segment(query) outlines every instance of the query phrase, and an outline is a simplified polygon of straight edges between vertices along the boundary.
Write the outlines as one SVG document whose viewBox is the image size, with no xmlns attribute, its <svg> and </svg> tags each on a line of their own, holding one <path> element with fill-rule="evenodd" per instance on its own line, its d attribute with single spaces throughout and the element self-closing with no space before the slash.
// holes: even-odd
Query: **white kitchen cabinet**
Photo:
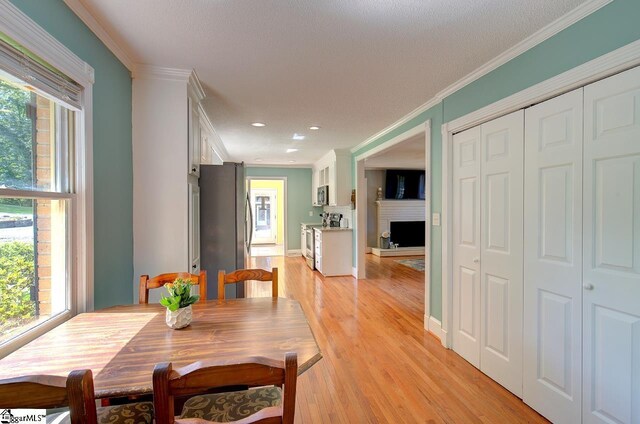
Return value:
<svg viewBox="0 0 640 424">
<path fill-rule="evenodd" d="M 352 229 L 314 228 L 315 244 L 315 261 L 316 269 L 325 276 L 340 276 L 352 274 Z"/>
<path fill-rule="evenodd" d="M 329 185 L 329 206 L 346 206 L 351 204 L 352 177 L 351 176 L 351 153 L 347 150 L 332 150 L 313 164 L 313 177 L 312 198 L 314 201 L 314 205 L 317 205 L 316 199 L 317 195 L 317 186 Z"/>
<path fill-rule="evenodd" d="M 133 196 L 134 280 L 131 284 L 135 299 L 137 299 L 137 279 L 141 274 L 156 275 L 168 272 L 199 271 L 199 200 L 198 177 L 200 153 L 200 124 L 202 111 L 198 109 L 198 105 L 205 95 L 193 72 L 142 66 L 135 71 L 133 82 L 133 134 Z M 154 291 L 151 295 L 151 301 L 157 301 L 160 295 Z M 193 137 L 198 134 L 197 142 Z"/>
</svg>

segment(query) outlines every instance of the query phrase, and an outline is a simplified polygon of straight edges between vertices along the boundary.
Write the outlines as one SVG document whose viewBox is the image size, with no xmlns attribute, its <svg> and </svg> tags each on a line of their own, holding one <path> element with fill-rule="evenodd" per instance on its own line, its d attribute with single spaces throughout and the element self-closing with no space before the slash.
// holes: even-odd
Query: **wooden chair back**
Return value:
<svg viewBox="0 0 640 424">
<path fill-rule="evenodd" d="M 191 280 L 192 284 L 199 286 L 199 294 L 201 300 L 207 300 L 207 274 L 205 270 L 201 270 L 200 274 L 180 273 L 169 273 L 161 274 L 150 279 L 148 275 L 141 275 L 139 285 L 139 304 L 147 304 L 148 302 L 149 290 L 162 287 L 168 283 L 173 283 L 178 278 L 188 279 Z"/>
<path fill-rule="evenodd" d="M 220 270 L 218 273 L 218 299 L 222 300 L 225 299 L 225 291 L 224 287 L 226 284 L 230 284 L 247 281 L 272 281 L 272 298 L 278 298 L 278 268 L 272 268 L 271 272 L 261 269 L 242 269 L 226 274 L 224 270 Z"/>
<path fill-rule="evenodd" d="M 153 375 L 154 409 L 156 424 L 174 424 L 175 420 L 174 400 L 175 396 L 190 396 L 206 393 L 212 389 L 231 386 L 242 386 L 253 387 L 273 385 L 284 386 L 281 407 L 268 407 L 236 423 L 258 423 L 265 424 L 270 423 L 293 424 L 294 420 L 297 376 L 297 354 L 289 352 L 285 354 L 284 362 L 261 357 L 255 357 L 230 361 L 221 361 L 197 362 L 182 368 L 173 370 L 171 363 L 156 364 Z M 208 421 L 199 421 L 203 423 Z"/>
<path fill-rule="evenodd" d="M 14 408 L 19 409 L 49 409 L 69 406 L 71 424 L 97 424 L 97 415 L 92 374 L 91 370 L 75 370 L 70 373 L 67 378 L 47 375 L 36 375 L 0 380 L 0 409 Z"/>
</svg>

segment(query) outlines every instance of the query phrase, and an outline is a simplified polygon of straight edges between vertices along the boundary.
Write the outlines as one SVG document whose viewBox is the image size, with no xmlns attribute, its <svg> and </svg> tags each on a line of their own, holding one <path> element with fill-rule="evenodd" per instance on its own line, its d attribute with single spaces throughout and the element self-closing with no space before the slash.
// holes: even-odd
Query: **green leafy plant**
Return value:
<svg viewBox="0 0 640 424">
<path fill-rule="evenodd" d="M 178 278 L 172 283 L 164 285 L 170 295 L 167 297 L 162 296 L 160 303 L 168 309 L 173 312 L 177 310 L 188 306 L 194 303 L 199 299 L 199 295 L 191 295 L 191 289 L 192 283 L 186 279 Z"/>
<path fill-rule="evenodd" d="M 0 243 L 0 335 L 28 321 L 34 317 L 36 312 L 35 303 L 31 298 L 31 288 L 34 283 L 35 276 L 34 257 L 34 248 L 32 244 L 21 242 L 10 242 L 8 243 Z"/>
</svg>

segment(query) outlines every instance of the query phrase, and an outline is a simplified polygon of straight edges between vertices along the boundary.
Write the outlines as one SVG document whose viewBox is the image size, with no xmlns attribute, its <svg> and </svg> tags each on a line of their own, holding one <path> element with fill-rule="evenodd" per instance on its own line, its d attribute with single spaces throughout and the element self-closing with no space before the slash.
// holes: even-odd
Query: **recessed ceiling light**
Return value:
<svg viewBox="0 0 640 424">
<path fill-rule="evenodd" d="M 264 160 L 260 158 L 256 158 L 255 161 L 256 162 L 261 162 Z"/>
<path fill-rule="evenodd" d="M 310 126 L 309 129 L 312 130 L 318 130 L 321 128 L 318 126 Z"/>
<path fill-rule="evenodd" d="M 298 151 L 299 149 L 292 148 L 288 148 L 286 151 L 286 153 L 290 153 Z"/>
<path fill-rule="evenodd" d="M 295 163 L 297 161 L 293 160 L 290 160 L 287 162 L 291 163 Z"/>
<path fill-rule="evenodd" d="M 300 134 L 294 133 L 293 137 L 291 138 L 294 140 L 304 140 L 305 138 L 305 136 Z"/>
<path fill-rule="evenodd" d="M 252 126 L 257 127 L 265 127 L 266 125 L 265 123 L 259 122 L 255 122 L 251 123 Z"/>
</svg>

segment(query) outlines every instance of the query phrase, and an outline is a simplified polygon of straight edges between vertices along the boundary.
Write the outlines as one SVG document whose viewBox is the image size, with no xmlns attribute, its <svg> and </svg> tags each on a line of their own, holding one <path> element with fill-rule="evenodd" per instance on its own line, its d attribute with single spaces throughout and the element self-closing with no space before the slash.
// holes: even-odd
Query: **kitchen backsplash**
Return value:
<svg viewBox="0 0 640 424">
<path fill-rule="evenodd" d="M 348 219 L 349 223 L 348 227 L 353 229 L 353 218 L 354 216 L 353 211 L 350 206 L 324 206 L 324 212 L 333 213 L 340 213 L 344 217 Z"/>
</svg>

